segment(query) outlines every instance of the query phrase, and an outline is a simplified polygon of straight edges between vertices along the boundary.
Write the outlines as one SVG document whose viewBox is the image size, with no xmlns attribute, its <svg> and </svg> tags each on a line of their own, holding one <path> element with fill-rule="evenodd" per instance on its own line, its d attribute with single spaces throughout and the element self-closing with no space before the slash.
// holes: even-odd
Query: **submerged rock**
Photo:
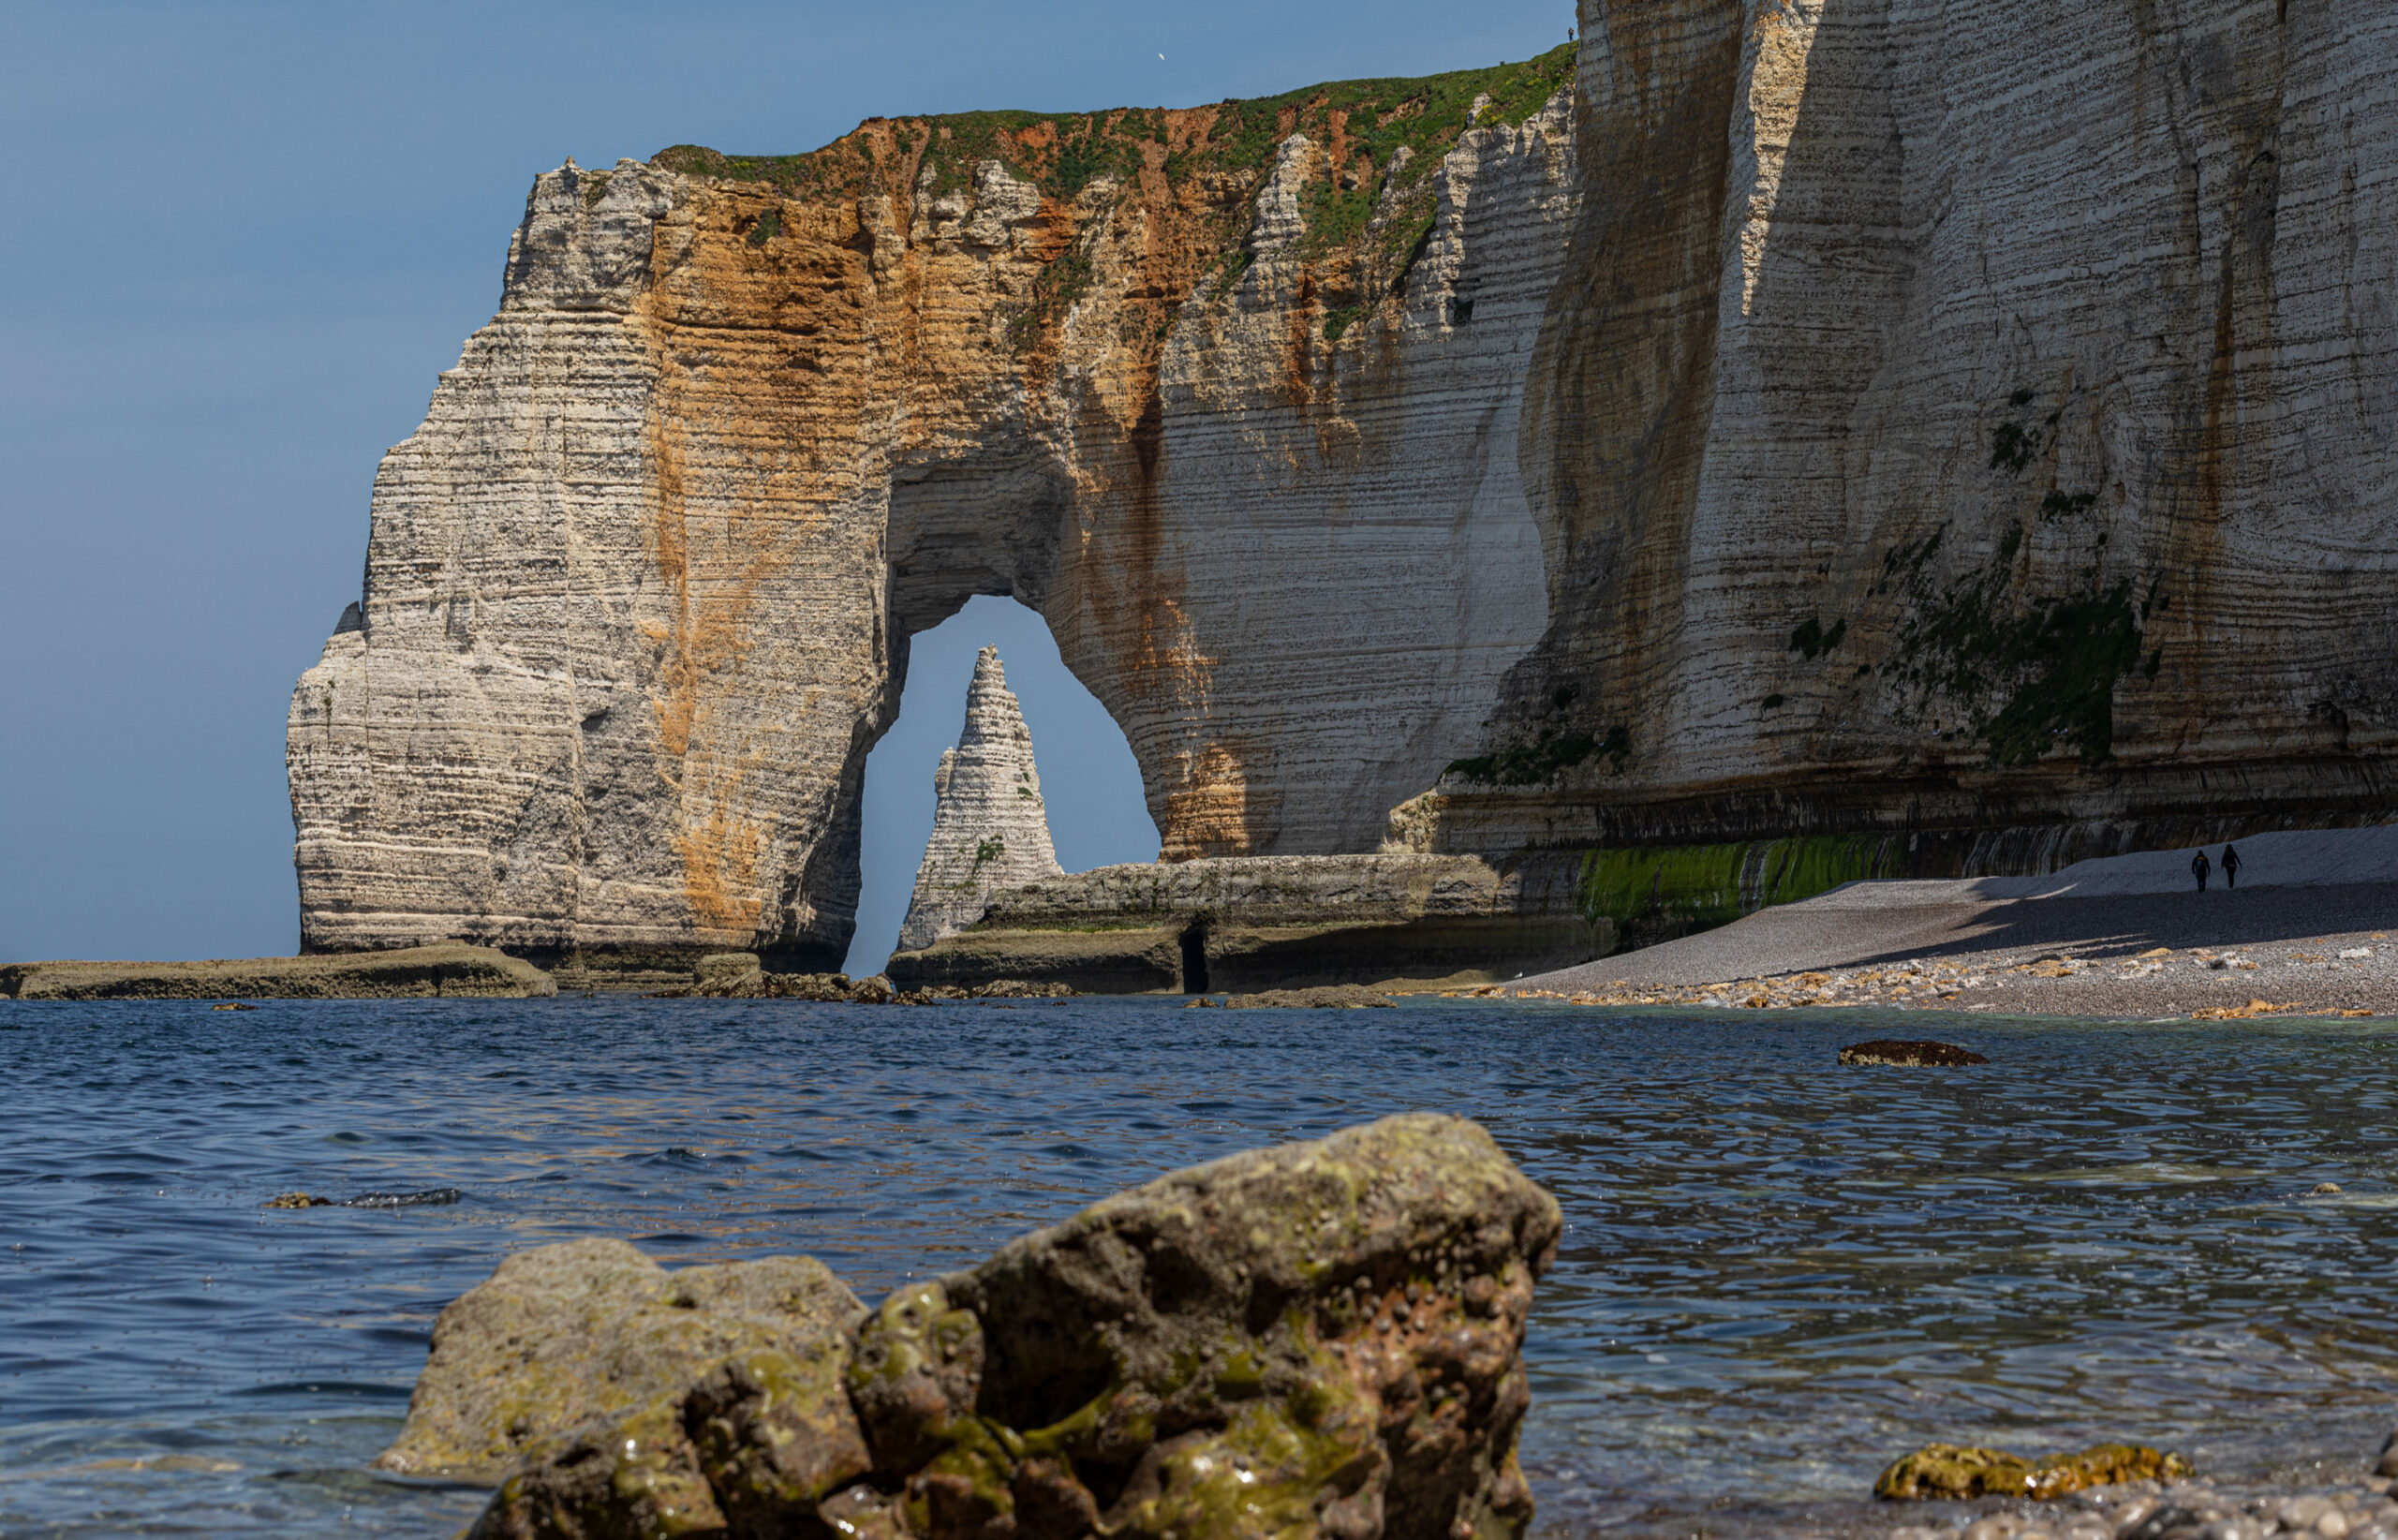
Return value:
<svg viewBox="0 0 2398 1540">
<path fill-rule="evenodd" d="M 1891 1464 L 1875 1483 L 1874 1495 L 1883 1500 L 1965 1500 L 1988 1495 L 2052 1500 L 2103 1485 L 2191 1475 L 2193 1468 L 2181 1456 L 2139 1445 L 2105 1444 L 2076 1454 L 2052 1456 L 2037 1460 L 1986 1447 L 1932 1444 Z"/>
<path fill-rule="evenodd" d="M 1532 1507 L 1514 1450 L 1531 1394 L 1520 1350 L 1534 1281 L 1554 1255 L 1560 1211 L 1473 1122 L 1420 1113 L 1194 1167 L 1093 1206 L 1061 1225 L 1017 1239 L 974 1271 L 904 1286 L 868 1315 L 812 1260 L 788 1259 L 667 1274 L 622 1243 L 584 1241 L 521 1254 L 445 1312 L 400 1441 L 377 1462 L 387 1469 L 506 1479 L 473 1533 L 479 1536 L 804 1533 L 947 1540 L 1314 1534 L 1498 1540 L 1523 1533 Z M 794 1291 L 733 1289 L 733 1276 L 807 1280 Z"/>
<path fill-rule="evenodd" d="M 348 1199 L 336 1199 L 298 1192 L 281 1193 L 260 1206 L 271 1208 L 302 1208 L 318 1207 L 346 1207 L 374 1208 L 392 1208 L 456 1204 L 464 1194 L 455 1187 L 407 1192 L 368 1192 Z"/>
<path fill-rule="evenodd" d="M 1347 985 L 1297 989 L 1281 989 L 1228 996 L 1221 1003 L 1222 1008 L 1238 1009 L 1278 1008 L 1336 1009 L 1392 1007 L 1393 1001 L 1379 992 L 1360 985 Z M 1203 997 L 1192 1003 L 1194 1008 L 1217 1003 Z"/>
<path fill-rule="evenodd" d="M 1984 1056 L 1958 1046 L 1930 1040 L 1877 1040 L 1841 1048 L 1837 1061 L 1843 1065 L 1905 1067 L 1954 1067 L 1987 1064 L 1991 1061 Z"/>
</svg>

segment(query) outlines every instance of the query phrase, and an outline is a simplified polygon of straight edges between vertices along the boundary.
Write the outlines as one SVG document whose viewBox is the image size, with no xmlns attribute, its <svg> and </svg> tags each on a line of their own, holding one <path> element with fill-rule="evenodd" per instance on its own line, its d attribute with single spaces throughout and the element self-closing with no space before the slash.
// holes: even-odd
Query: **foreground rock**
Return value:
<svg viewBox="0 0 2398 1540">
<path fill-rule="evenodd" d="M 1496 865 L 1477 858 L 1386 851 L 1371 855 L 1243 857 L 1107 866 L 993 893 L 976 924 L 923 950 L 895 954 L 887 967 L 902 985 L 971 985 L 1001 977 L 1056 981 L 1090 993 L 1251 991 L 1350 985 L 1391 986 L 1478 984 L 1584 961 L 1611 950 L 1615 929 L 1582 917 L 1575 897 L 1576 861 L 1544 856 Z"/>
<path fill-rule="evenodd" d="M 1837 1061 L 1843 1065 L 1904 1067 L 1957 1067 L 1988 1064 L 1987 1057 L 1953 1044 L 1929 1040 L 1876 1040 L 1841 1048 Z"/>
<path fill-rule="evenodd" d="M 1531 1396 L 1520 1350 L 1534 1282 L 1555 1253 L 1560 1212 L 1475 1124 L 1436 1115 L 1404 1115 L 1306 1144 L 1249 1152 L 1163 1177 L 1009 1245 L 978 1269 L 901 1288 L 868 1316 L 811 1260 L 783 1259 L 666 1274 L 621 1243 L 585 1241 L 520 1254 L 445 1312 L 400 1441 L 379 1461 L 388 1470 L 506 1479 L 474 1532 L 479 1536 L 823 1533 L 930 1540 L 1266 1535 L 1499 1537 L 1521 1534 L 1532 1512 L 1514 1446 Z"/>
<path fill-rule="evenodd" d="M 259 959 L 159 963 L 85 961 L 37 962 L 0 967 L 0 996 L 29 1000 L 222 1000 L 229 996 L 273 999 L 451 997 L 528 998 L 556 995 L 555 980 L 533 965 L 493 949 L 455 942 L 392 950 Z"/>
<path fill-rule="evenodd" d="M 667 1271 L 625 1241 L 592 1239 L 538 1248 L 513 1256 L 442 1312 L 400 1437 L 375 1463 L 385 1471 L 491 1482 L 509 1474 L 529 1449 L 555 1458 L 569 1447 L 556 1442 L 597 1418 L 656 1416 L 660 1397 L 676 1402 L 717 1368 L 737 1357 L 748 1371 L 838 1376 L 848 1360 L 850 1335 L 866 1314 L 864 1305 L 821 1264 L 804 1256 Z"/>
</svg>

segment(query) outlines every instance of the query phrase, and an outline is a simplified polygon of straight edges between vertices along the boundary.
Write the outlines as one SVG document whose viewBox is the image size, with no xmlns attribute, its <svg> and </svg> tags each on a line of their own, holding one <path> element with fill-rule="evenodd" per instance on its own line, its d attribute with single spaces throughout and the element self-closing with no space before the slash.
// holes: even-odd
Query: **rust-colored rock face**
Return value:
<svg viewBox="0 0 2398 1540">
<path fill-rule="evenodd" d="M 1384 837 L 1428 852 L 2117 822 L 2132 844 L 2150 822 L 2331 822 L 2392 809 L 2398 293 L 2398 11 L 2296 0 L 2035 9 L 2001 26 L 1950 0 L 1584 0 L 1581 45 L 1518 67 L 1179 111 L 875 121 L 814 155 L 740 160 L 696 149 L 540 177 L 511 256 L 504 303 L 378 475 L 364 597 L 294 695 L 289 746 L 306 945 L 340 949 L 451 936 L 534 952 L 756 949 L 774 965 L 823 964 L 851 933 L 863 757 L 895 713 L 909 638 L 983 592 L 1030 603 L 1130 737 L 1168 859 L 1368 851 Z"/>
<path fill-rule="evenodd" d="M 736 947 L 800 962 L 837 955 L 851 927 L 862 760 L 895 713 L 908 639 L 979 593 L 1012 594 L 1045 613 L 1067 660 L 1128 731 L 1170 857 L 1370 847 L 1388 809 L 1472 747 L 1502 673 L 1536 641 L 1544 619 L 1538 536 L 1517 475 L 1515 395 L 1572 226 L 1571 50 L 1520 67 L 1179 111 L 876 121 L 816 155 L 741 162 L 699 149 L 540 178 L 511 254 L 503 309 L 439 386 L 424 428 L 391 453 L 378 479 L 362 623 L 336 635 L 295 694 L 289 745 L 307 946 L 377 946 L 432 932 L 559 952 Z"/>
</svg>

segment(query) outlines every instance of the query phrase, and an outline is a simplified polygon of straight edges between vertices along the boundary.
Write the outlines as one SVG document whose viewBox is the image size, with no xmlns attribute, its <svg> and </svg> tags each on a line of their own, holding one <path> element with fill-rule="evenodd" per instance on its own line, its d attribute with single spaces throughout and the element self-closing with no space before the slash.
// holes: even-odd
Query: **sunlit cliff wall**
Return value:
<svg viewBox="0 0 2398 1540">
<path fill-rule="evenodd" d="M 540 178 L 511 257 L 503 304 L 378 475 L 363 604 L 293 697 L 289 753 L 306 944 L 340 948 L 455 935 L 536 951 L 758 946 L 793 960 L 830 959 L 851 931 L 862 762 L 896 708 L 909 638 L 983 592 L 1031 603 L 1132 742 L 1167 857 L 1727 841 L 2100 829 L 2121 844 L 2201 819 L 2311 823 L 2391 815 L 2398 651 L 2398 8 L 2319 0 L 2034 0 L 2001 13 L 1947 0 L 1585 0 L 1581 46 L 1521 67 L 1182 111 L 875 121 L 815 155 L 744 161 L 696 149 Z"/>
<path fill-rule="evenodd" d="M 863 758 L 896 709 L 909 637 L 980 593 L 1012 594 L 1045 614 L 1068 662 L 1128 732 L 1169 857 L 1370 848 L 1388 810 L 1472 748 L 1502 679 L 1546 624 L 1539 537 L 1520 481 L 1517 400 L 1576 215 L 1570 49 L 1528 65 L 1186 111 L 876 121 L 816 155 L 738 161 L 701 149 L 540 177 L 511 254 L 501 310 L 440 382 L 425 423 L 378 473 L 363 602 L 294 692 L 288 745 L 306 946 L 337 949 L 456 934 L 539 954 L 755 946 L 792 965 L 836 960 L 852 928 Z"/>
</svg>

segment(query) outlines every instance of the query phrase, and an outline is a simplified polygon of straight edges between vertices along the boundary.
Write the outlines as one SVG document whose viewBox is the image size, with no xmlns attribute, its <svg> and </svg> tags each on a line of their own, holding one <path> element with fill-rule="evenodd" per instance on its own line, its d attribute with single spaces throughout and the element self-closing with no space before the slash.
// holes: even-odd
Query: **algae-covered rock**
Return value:
<svg viewBox="0 0 2398 1540">
<path fill-rule="evenodd" d="M 664 1540 L 684 1536 L 722 1537 L 728 1522 L 684 1427 L 678 1398 L 660 1395 L 610 1418 L 596 1419 L 572 1431 L 540 1442 L 537 1457 L 507 1477 L 465 1540 Z"/>
<path fill-rule="evenodd" d="M 765 1348 L 733 1355 L 682 1391 L 660 1395 L 530 1446 L 470 1533 L 470 1540 L 554 1540 L 557 1538 L 819 1534 L 818 1503 L 836 1489 L 867 1473 L 871 1464 L 842 1386 L 847 1340 L 830 1337 L 807 1359 Z"/>
<path fill-rule="evenodd" d="M 542 1537 L 842 1535 L 850 1540 L 1080 1540 L 1084 1538 L 1501 1540 L 1522 1533 L 1532 1511 L 1514 1444 L 1531 1396 L 1520 1350 L 1532 1288 L 1561 1232 L 1559 1210 L 1473 1122 L 1411 1115 L 1170 1175 L 1010 1245 L 979 1269 L 899 1289 L 869 1316 L 807 1258 L 667 1274 L 621 1243 L 584 1242 L 520 1255 L 445 1312 L 402 1440 L 382 1460 L 389 1469 L 481 1473 L 511 1452 L 517 1462 L 473 1533 L 481 1540 Z"/>
<path fill-rule="evenodd" d="M 1559 1208 L 1471 1121 L 1434 1115 L 1405 1115 L 1308 1143 L 1253 1151 L 1167 1177 L 1006 1247 L 984 1266 L 946 1281 L 949 1300 L 976 1313 L 984 1326 L 980 1414 L 1019 1436 L 1015 1496 L 1037 1485 L 1046 1504 L 1102 1512 L 1108 1533 L 1165 1536 L 1275 1533 L 1310 1514 L 1325 1533 L 1433 1537 L 1520 1533 L 1532 1508 L 1513 1451 L 1530 1392 L 1520 1355 L 1525 1312 L 1560 1233 Z"/>
<path fill-rule="evenodd" d="M 818 1369 L 819 1377 L 836 1387 L 847 1362 L 851 1332 L 866 1311 L 849 1289 L 813 1258 L 789 1257 L 668 1271 L 622 1240 L 584 1240 L 518 1252 L 442 1312 L 400 1437 L 375 1461 L 381 1469 L 413 1474 L 496 1481 L 534 1446 L 664 1397 L 681 1398 L 730 1359 L 769 1354 Z"/>
<path fill-rule="evenodd" d="M 1226 1008 L 1238 1009 L 1283 1008 L 1316 1009 L 1389 1008 L 1394 1003 L 1381 992 L 1355 985 L 1338 985 L 1296 989 L 1276 989 L 1254 993 L 1231 995 L 1222 1002 Z"/>
<path fill-rule="evenodd" d="M 1874 1496 L 1887 1500 L 1962 1500 L 1992 1495 L 2050 1500 L 2101 1486 L 2192 1474 L 2190 1464 L 2180 1456 L 2137 1445 L 2103 1444 L 2080 1453 L 2032 1459 L 1987 1447 L 1932 1444 L 1891 1464 L 1875 1483 Z"/>
</svg>

